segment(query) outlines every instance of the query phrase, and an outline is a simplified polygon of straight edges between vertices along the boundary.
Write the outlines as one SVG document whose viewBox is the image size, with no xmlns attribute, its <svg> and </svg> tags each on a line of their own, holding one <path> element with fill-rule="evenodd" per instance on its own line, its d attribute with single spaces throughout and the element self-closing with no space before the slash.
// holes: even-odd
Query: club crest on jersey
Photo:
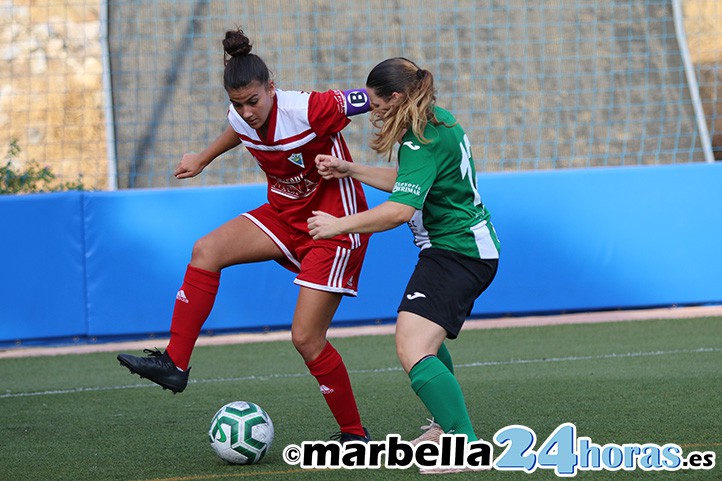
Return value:
<svg viewBox="0 0 722 481">
<path fill-rule="evenodd" d="M 288 159 L 290 162 L 298 166 L 303 168 L 304 164 L 302 154 L 298 153 L 293 153 Z"/>
</svg>

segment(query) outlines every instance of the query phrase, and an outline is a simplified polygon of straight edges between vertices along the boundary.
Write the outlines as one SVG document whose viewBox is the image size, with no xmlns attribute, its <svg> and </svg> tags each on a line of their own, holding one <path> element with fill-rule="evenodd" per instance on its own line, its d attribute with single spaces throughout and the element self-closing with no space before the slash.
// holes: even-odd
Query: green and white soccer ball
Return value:
<svg viewBox="0 0 722 481">
<path fill-rule="evenodd" d="M 274 428 L 272 420 L 262 408 L 252 402 L 236 401 L 227 404 L 220 408 L 213 418 L 209 430 L 209 435 L 211 446 L 221 459 L 233 464 L 253 464 L 259 462 L 267 453 L 270 448 L 274 438 Z"/>
</svg>

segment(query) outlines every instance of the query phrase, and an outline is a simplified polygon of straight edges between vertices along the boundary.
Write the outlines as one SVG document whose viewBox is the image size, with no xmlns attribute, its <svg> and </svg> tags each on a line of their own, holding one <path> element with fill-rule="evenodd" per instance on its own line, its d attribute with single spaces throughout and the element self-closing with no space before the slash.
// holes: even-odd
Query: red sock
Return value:
<svg viewBox="0 0 722 481">
<path fill-rule="evenodd" d="M 320 355 L 314 360 L 306 363 L 311 374 L 317 379 L 322 393 L 342 432 L 365 436 L 354 395 L 351 386 L 347 370 L 340 355 L 331 344 L 327 343 Z"/>
<path fill-rule="evenodd" d="M 208 271 L 188 265 L 182 286 L 177 294 L 171 324 L 171 336 L 166 351 L 177 367 L 184 370 L 188 368 L 190 358 L 201 329 L 213 306 L 218 289 L 220 277 L 220 273 Z"/>
</svg>

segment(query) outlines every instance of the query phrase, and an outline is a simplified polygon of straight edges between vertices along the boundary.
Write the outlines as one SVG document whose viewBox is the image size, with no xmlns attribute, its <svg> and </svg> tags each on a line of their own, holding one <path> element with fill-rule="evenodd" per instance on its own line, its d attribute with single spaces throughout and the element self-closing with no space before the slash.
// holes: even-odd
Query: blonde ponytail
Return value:
<svg viewBox="0 0 722 481">
<path fill-rule="evenodd" d="M 410 128 L 421 143 L 426 144 L 430 142 L 423 134 L 429 121 L 436 126 L 440 123 L 435 115 L 436 92 L 432 74 L 428 70 L 420 69 L 410 60 L 400 57 L 385 60 L 376 66 L 369 75 L 367 81 L 367 88 L 373 89 L 376 94 L 384 100 L 389 101 L 393 93 L 398 93 L 402 96 L 381 116 L 372 114 L 372 123 L 378 129 L 369 145 L 372 149 L 381 154 L 388 153 L 390 161 L 392 149 Z"/>
</svg>

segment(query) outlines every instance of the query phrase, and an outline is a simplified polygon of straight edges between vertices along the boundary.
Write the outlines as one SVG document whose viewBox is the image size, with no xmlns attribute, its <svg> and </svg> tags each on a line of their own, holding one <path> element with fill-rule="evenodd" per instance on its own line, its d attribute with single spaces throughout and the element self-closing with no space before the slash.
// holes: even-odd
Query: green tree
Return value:
<svg viewBox="0 0 722 481">
<path fill-rule="evenodd" d="M 14 165 L 14 160 L 19 156 L 21 149 L 17 139 L 11 139 L 5 158 L 5 163 L 0 168 L 0 194 L 13 194 L 66 191 L 73 190 L 82 191 L 86 189 L 82 181 L 82 173 L 73 181 L 60 182 L 48 166 L 42 167 L 35 161 L 27 162 L 23 168 L 19 168 Z"/>
</svg>

